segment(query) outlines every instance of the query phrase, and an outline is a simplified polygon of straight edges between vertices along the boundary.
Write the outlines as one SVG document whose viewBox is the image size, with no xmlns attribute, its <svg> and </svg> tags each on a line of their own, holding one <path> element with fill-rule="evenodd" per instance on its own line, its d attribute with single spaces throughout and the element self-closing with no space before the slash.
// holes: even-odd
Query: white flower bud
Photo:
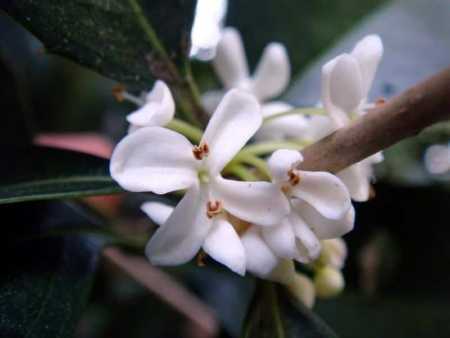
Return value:
<svg viewBox="0 0 450 338">
<path fill-rule="evenodd" d="M 334 238 L 336 239 L 324 240 L 321 242 L 322 246 L 322 250 L 320 255 L 319 262 L 324 265 L 329 265 L 336 269 L 340 269 L 344 266 L 345 260 L 347 256 L 347 248 L 346 244 L 344 240 L 340 238 Z"/>
<path fill-rule="evenodd" d="M 318 270 L 314 278 L 314 285 L 316 289 L 317 296 L 321 298 L 330 298 L 335 296 L 339 294 L 345 287 L 345 283 L 342 272 L 329 266 L 327 266 Z"/>
</svg>

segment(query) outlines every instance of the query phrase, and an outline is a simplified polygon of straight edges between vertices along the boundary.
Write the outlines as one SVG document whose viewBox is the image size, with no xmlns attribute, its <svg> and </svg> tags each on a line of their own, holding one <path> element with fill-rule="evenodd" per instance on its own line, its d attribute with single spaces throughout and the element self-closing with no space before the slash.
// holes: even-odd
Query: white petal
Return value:
<svg viewBox="0 0 450 338">
<path fill-rule="evenodd" d="M 340 237 L 352 230 L 354 225 L 355 212 L 353 206 L 339 219 L 330 219 L 323 216 L 314 208 L 306 202 L 299 200 L 292 200 L 292 206 L 294 209 L 308 225 L 319 239 L 330 239 Z"/>
<path fill-rule="evenodd" d="M 303 137 L 311 142 L 315 142 L 323 138 L 331 133 L 335 129 L 330 117 L 326 116 L 320 116 L 314 115 L 316 116 L 310 116 L 307 120 L 307 126 L 303 135 L 301 136 Z"/>
<path fill-rule="evenodd" d="M 281 43 L 270 43 L 264 50 L 260 60 L 252 79 L 252 92 L 257 96 L 260 101 L 263 101 L 277 96 L 282 93 L 288 84 L 290 79 L 290 67 L 289 60 L 286 49 Z"/>
<path fill-rule="evenodd" d="M 337 173 L 337 175 L 343 182 L 346 186 L 349 192 L 352 199 L 359 202 L 363 202 L 369 200 L 370 190 L 370 178 L 366 169 L 364 163 L 359 162 Z"/>
<path fill-rule="evenodd" d="M 157 230 L 147 245 L 146 250 L 146 254 L 152 264 L 159 265 L 173 265 L 182 264 L 193 258 L 203 244 L 211 226 L 211 220 L 206 216 L 207 191 L 194 186 L 190 188 L 169 217 L 166 223 Z"/>
<path fill-rule="evenodd" d="M 356 44 L 356 45 L 351 53 L 351 55 L 355 57 L 358 62 L 359 63 L 362 77 L 363 89 L 363 97 L 367 97 L 369 91 L 372 85 L 373 80 L 377 69 L 382 57 L 383 53 L 383 45 L 381 39 L 378 35 L 368 35 Z"/>
<path fill-rule="evenodd" d="M 292 212 L 289 216 L 289 221 L 290 221 L 295 234 L 297 238 L 297 242 L 298 256 L 295 258 L 301 262 L 308 262 L 318 257 L 320 253 L 321 247 L 319 240 L 310 228 L 302 218 L 296 212 Z"/>
<path fill-rule="evenodd" d="M 267 278 L 279 263 L 280 261 L 263 240 L 259 231 L 254 225 L 249 230 L 245 232 L 241 238 L 242 243 L 244 247 L 246 256 L 246 270 L 258 277 L 263 278 Z"/>
<path fill-rule="evenodd" d="M 311 205 L 325 217 L 333 219 L 337 219 L 341 217 L 347 212 L 351 205 L 351 201 L 349 193 L 343 182 L 336 176 L 326 172 L 297 171 L 300 177 L 300 183 L 292 187 L 292 195 L 307 202 Z"/>
<path fill-rule="evenodd" d="M 232 89 L 224 97 L 216 110 L 213 114 L 204 133 L 201 143 L 206 143 L 209 147 L 209 154 L 206 160 L 211 175 L 218 174 L 224 167 L 228 163 L 256 132 L 260 126 L 262 122 L 260 107 L 254 96 L 242 90 Z"/>
<path fill-rule="evenodd" d="M 336 58 L 336 62 L 332 70 L 329 81 L 330 88 L 329 94 L 332 104 L 347 113 L 355 112 L 360 103 L 364 99 L 362 77 L 359 65 L 355 58 L 348 54 L 343 54 Z"/>
<path fill-rule="evenodd" d="M 227 221 L 221 218 L 214 218 L 212 226 L 203 245 L 204 251 L 215 260 L 221 263 L 229 268 L 233 271 L 241 275 L 245 275 L 245 250 L 238 235 L 232 225 Z"/>
<path fill-rule="evenodd" d="M 217 46 L 215 59 L 213 61 L 213 65 L 216 72 L 225 87 L 229 89 L 238 86 L 240 82 L 248 78 L 248 67 L 240 33 L 235 28 L 225 28 L 223 31 L 221 40 Z"/>
<path fill-rule="evenodd" d="M 216 109 L 219 104 L 225 93 L 221 90 L 210 90 L 212 91 L 208 91 L 202 95 L 202 102 L 203 106 L 208 113 L 212 113 Z"/>
<path fill-rule="evenodd" d="M 157 80 L 153 88 L 146 97 L 146 103 L 141 108 L 127 116 L 127 121 L 134 127 L 130 130 L 134 130 L 137 128 L 148 126 L 164 126 L 173 119 L 175 112 L 175 104 L 170 90 L 163 81 Z"/>
<path fill-rule="evenodd" d="M 368 158 L 370 162 L 374 164 L 381 163 L 384 159 L 383 153 L 381 151 L 374 154 Z"/>
<path fill-rule="evenodd" d="M 159 194 L 164 194 L 173 191 L 187 188 L 197 182 L 196 161 L 192 152 L 192 146 L 188 140 L 182 135 L 170 130 L 159 127 L 146 127 L 138 130 L 122 139 L 113 151 L 110 164 L 110 171 L 113 178 L 126 190 L 137 192 L 153 192 Z"/>
<path fill-rule="evenodd" d="M 224 208 L 233 215 L 246 221 L 264 226 L 277 224 L 284 216 L 288 214 L 290 209 L 288 200 L 277 186 L 268 182 L 249 182 L 230 180 L 218 177 L 211 181 L 211 192 L 214 197 L 223 202 Z"/>
<path fill-rule="evenodd" d="M 295 168 L 297 165 L 303 161 L 303 155 L 298 151 L 285 149 L 281 149 L 276 151 L 269 157 L 268 162 L 269 169 L 271 173 L 273 182 L 280 183 L 288 181 L 289 177 L 288 175 L 288 171 Z"/>
<path fill-rule="evenodd" d="M 263 124 L 256 134 L 254 139 L 261 140 L 273 140 L 294 139 L 303 138 L 308 132 L 309 125 L 308 123 L 308 119 L 299 114 L 294 114 L 273 119 Z M 278 113 L 286 112 L 293 109 L 291 105 L 278 101 L 267 103 L 262 105 L 262 112 L 264 118 Z"/>
<path fill-rule="evenodd" d="M 175 208 L 173 207 L 163 203 L 157 202 L 146 202 L 141 205 L 141 210 L 155 223 L 160 226 L 164 224 L 167 220 Z"/>
<path fill-rule="evenodd" d="M 290 222 L 286 216 L 279 224 L 269 227 L 263 227 L 261 230 L 264 239 L 268 245 L 271 249 L 278 257 L 283 258 L 291 259 L 295 257 L 297 251 L 296 244 L 295 235 Z"/>
</svg>

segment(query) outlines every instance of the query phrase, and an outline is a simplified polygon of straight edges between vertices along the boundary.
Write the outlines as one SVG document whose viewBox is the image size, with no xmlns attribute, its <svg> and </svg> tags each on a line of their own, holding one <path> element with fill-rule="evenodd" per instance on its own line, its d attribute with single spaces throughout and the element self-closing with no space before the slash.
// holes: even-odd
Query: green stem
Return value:
<svg viewBox="0 0 450 338">
<path fill-rule="evenodd" d="M 182 134 L 192 141 L 198 144 L 200 141 L 202 137 L 203 131 L 197 127 L 179 119 L 174 118 L 170 121 L 166 127 Z"/>
<path fill-rule="evenodd" d="M 248 170 L 245 166 L 237 163 L 235 163 L 228 166 L 224 169 L 224 173 L 230 174 L 235 176 L 245 181 L 257 181 L 258 179 L 255 175 Z"/>
<path fill-rule="evenodd" d="M 298 108 L 291 110 L 274 114 L 269 116 L 265 117 L 263 123 L 266 123 L 275 119 L 280 118 L 285 116 L 301 114 L 302 115 L 327 115 L 326 111 L 322 108 L 318 108 L 312 107 L 310 108 Z"/>
<path fill-rule="evenodd" d="M 265 161 L 258 157 L 249 155 L 242 158 L 242 162 L 251 165 L 257 169 L 264 177 L 266 179 L 271 180 L 271 175 L 268 167 L 266 161 Z"/>
<path fill-rule="evenodd" d="M 264 281 L 264 287 L 265 295 L 272 312 L 276 331 L 276 336 L 279 338 L 285 338 L 284 328 L 280 314 L 280 311 L 278 302 L 278 298 L 274 283 Z"/>
<path fill-rule="evenodd" d="M 308 143 L 304 141 L 300 141 L 294 140 L 296 141 L 272 141 L 256 143 L 247 146 L 242 149 L 236 156 L 233 160 L 241 161 L 245 157 L 249 155 L 264 155 L 270 153 L 279 149 L 287 149 L 300 150 L 305 147 Z"/>
</svg>

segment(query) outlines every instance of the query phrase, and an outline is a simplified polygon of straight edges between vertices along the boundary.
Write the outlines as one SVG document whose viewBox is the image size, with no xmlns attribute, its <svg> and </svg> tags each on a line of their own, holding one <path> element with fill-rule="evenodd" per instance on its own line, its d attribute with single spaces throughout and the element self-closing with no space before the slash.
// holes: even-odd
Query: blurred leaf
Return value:
<svg viewBox="0 0 450 338">
<path fill-rule="evenodd" d="M 188 54 L 189 34 L 194 14 L 195 0 L 155 0 L 151 1 L 137 0 L 122 1 L 118 0 L 51 0 L 45 1 L 17 0 L 1 2 L 0 8 L 19 21 L 42 41 L 49 52 L 65 56 L 106 76 L 125 83 L 136 88 L 148 88 L 151 77 L 148 60 L 160 56 L 157 49 L 160 44 L 164 46 L 169 57 L 177 63 Z M 158 59 L 153 65 L 158 68 Z M 156 73 L 161 69 L 152 69 Z"/>
<path fill-rule="evenodd" d="M 243 337 L 248 338 L 333 338 L 337 337 L 323 321 L 303 305 L 295 300 L 280 287 L 268 282 L 262 282 L 255 294 L 245 326 Z"/>
<path fill-rule="evenodd" d="M 46 237 L 48 231 L 63 228 L 77 224 L 82 227 L 91 226 L 91 219 L 66 204 L 58 202 L 35 202 L 13 205 L 5 205 L 0 207 L 1 214 L 8 219 L 8 227 L 4 227 L 0 258 L 2 269 L 0 277 L 0 336 L 12 338 L 70 337 L 85 305 L 91 286 L 99 252 L 105 242 L 100 238 L 89 236 Z"/>
<path fill-rule="evenodd" d="M 26 150 L 13 148 L 3 150 L 3 164 L 0 169 L 0 204 L 36 200 L 63 198 L 70 198 L 91 195 L 107 194 L 122 191 L 109 175 L 109 161 L 91 155 L 63 150 L 41 147 L 32 147 Z M 21 157 L 16 156 L 18 152 L 23 152 Z"/>
</svg>

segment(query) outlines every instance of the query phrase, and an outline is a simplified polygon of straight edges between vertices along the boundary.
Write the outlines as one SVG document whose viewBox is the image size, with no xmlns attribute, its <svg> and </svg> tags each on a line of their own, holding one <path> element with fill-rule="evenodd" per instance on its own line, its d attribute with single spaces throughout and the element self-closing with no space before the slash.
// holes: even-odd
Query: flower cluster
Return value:
<svg viewBox="0 0 450 338">
<path fill-rule="evenodd" d="M 209 92 L 204 95 L 205 106 L 213 113 L 202 135 L 193 145 L 184 134 L 169 128 L 175 117 L 175 104 L 169 89 L 163 81 L 157 81 L 151 92 L 141 98 L 135 98 L 127 93 L 122 94 L 141 106 L 127 117 L 130 126 L 128 135 L 117 145 L 112 155 L 110 169 L 112 177 L 127 191 L 161 194 L 184 192 L 176 208 L 157 202 L 146 202 L 141 208 L 159 227 L 146 246 L 146 253 L 151 263 L 158 265 L 175 265 L 188 262 L 201 251 L 240 275 L 249 272 L 256 276 L 282 283 L 307 304 L 312 305 L 315 292 L 319 296 L 330 296 L 342 289 L 344 282 L 340 272 L 346 256 L 346 247 L 340 237 L 353 229 L 355 213 L 350 199 L 361 201 L 368 200 L 372 173 L 371 165 L 382 160 L 381 153 L 366 159 L 336 174 L 301 170 L 301 146 L 348 124 L 372 106 L 366 100 L 382 51 L 381 40 L 376 36 L 369 36 L 359 42 L 351 53 L 338 56 L 323 67 L 322 108 L 315 107 L 306 113 L 280 101 L 266 102 L 281 93 L 289 82 L 290 68 L 286 50 L 281 44 L 272 43 L 267 46 L 253 76 L 249 75 L 241 38 L 236 30 L 227 27 L 218 46 L 214 66 L 226 90 Z M 294 261 L 306 265 L 314 274 L 313 280 L 295 271 Z M 250 148 L 258 149 L 258 145 L 273 152 L 262 152 L 267 158 L 254 157 L 246 158 Z M 246 175 L 240 174 L 230 168 L 243 168 Z M 246 166 L 238 167 L 240 158 L 245 160 Z M 246 146 L 252 139 L 259 143 Z M 311 111 L 324 113 L 312 116 Z"/>
</svg>

